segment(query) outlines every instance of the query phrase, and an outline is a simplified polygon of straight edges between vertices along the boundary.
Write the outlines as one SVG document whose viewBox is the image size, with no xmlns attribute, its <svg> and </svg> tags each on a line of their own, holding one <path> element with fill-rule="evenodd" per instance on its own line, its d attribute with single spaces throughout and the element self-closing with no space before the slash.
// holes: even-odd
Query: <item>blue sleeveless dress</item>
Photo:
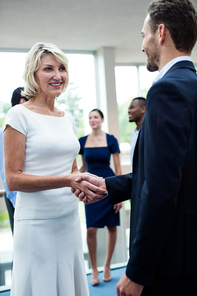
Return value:
<svg viewBox="0 0 197 296">
<path fill-rule="evenodd" d="M 107 140 L 107 145 L 109 146 L 103 147 L 84 147 L 88 136 L 82 137 L 79 139 L 80 145 L 80 149 L 79 154 L 84 155 L 84 160 L 85 158 L 87 168 L 87 172 L 94 174 L 101 177 L 109 177 L 115 175 L 113 171 L 110 167 L 110 160 L 111 154 L 113 154 L 120 151 L 117 139 L 112 135 L 106 134 Z M 115 211 L 111 205 L 108 198 L 102 200 L 93 204 L 85 205 L 86 220 L 87 228 L 92 227 L 101 228 L 105 226 L 116 226 L 120 225 L 119 212 L 115 214 Z"/>
</svg>

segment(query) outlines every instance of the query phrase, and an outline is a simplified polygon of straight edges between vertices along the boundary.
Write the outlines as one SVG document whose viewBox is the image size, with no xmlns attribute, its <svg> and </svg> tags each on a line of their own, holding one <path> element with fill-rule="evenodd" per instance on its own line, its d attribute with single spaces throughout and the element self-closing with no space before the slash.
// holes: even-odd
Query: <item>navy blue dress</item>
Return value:
<svg viewBox="0 0 197 296">
<path fill-rule="evenodd" d="M 115 175 L 113 171 L 110 167 L 110 158 L 113 153 L 120 152 L 118 142 L 116 138 L 112 135 L 106 134 L 107 140 L 107 145 L 109 146 L 103 147 L 84 147 L 88 136 L 82 137 L 79 139 L 80 145 L 80 149 L 79 154 L 84 155 L 84 160 L 85 158 L 87 168 L 87 172 L 94 174 L 101 177 L 109 177 Z M 87 228 L 92 227 L 101 228 L 105 226 L 115 226 L 120 225 L 119 212 L 115 214 L 115 211 L 111 205 L 108 198 L 102 200 L 93 204 L 85 205 L 86 220 Z"/>
</svg>

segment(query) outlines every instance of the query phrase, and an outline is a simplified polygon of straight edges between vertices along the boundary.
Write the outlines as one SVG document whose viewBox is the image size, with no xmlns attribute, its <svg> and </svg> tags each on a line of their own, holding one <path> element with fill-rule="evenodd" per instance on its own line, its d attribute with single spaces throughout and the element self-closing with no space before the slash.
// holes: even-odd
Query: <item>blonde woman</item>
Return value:
<svg viewBox="0 0 197 296">
<path fill-rule="evenodd" d="M 75 159 L 79 150 L 79 144 L 75 135 L 76 129 L 74 121 L 69 113 L 58 110 L 54 104 L 56 99 L 66 88 L 68 84 L 68 61 L 63 52 L 53 44 L 41 43 L 36 43 L 29 52 L 27 56 L 24 75 L 25 87 L 23 94 L 29 101 L 21 105 L 17 105 L 9 110 L 5 124 L 4 139 L 5 172 L 8 189 L 18 191 L 15 213 L 14 244 L 13 277 L 11 291 L 11 296 L 30 296 L 34 295 L 51 296 L 89 296 L 83 256 L 77 198 L 71 192 L 70 187 L 80 188 L 85 186 L 81 183 L 77 185 L 75 181 L 78 172 Z"/>
</svg>

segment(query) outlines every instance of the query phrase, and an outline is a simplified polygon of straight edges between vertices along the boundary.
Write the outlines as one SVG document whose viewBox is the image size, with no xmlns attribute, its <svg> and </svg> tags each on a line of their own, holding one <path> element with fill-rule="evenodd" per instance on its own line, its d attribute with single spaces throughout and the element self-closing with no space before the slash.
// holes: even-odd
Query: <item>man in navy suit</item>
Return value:
<svg viewBox="0 0 197 296">
<path fill-rule="evenodd" d="M 143 42 L 142 49 L 147 58 L 147 70 L 152 71 L 159 70 L 159 74 L 147 95 L 146 111 L 136 146 L 134 155 L 133 174 L 112 177 L 102 180 L 89 175 L 81 177 L 78 181 L 89 182 L 95 185 L 107 188 L 111 204 L 115 204 L 131 198 L 130 252 L 130 256 L 125 273 L 121 278 L 117 286 L 117 295 L 138 296 L 190 296 L 197 295 L 197 75 L 190 56 L 197 39 L 197 14 L 190 0 L 155 0 L 148 6 L 148 13 L 142 31 Z M 76 192 L 80 199 L 87 203 L 98 200 L 93 195 Z"/>
</svg>

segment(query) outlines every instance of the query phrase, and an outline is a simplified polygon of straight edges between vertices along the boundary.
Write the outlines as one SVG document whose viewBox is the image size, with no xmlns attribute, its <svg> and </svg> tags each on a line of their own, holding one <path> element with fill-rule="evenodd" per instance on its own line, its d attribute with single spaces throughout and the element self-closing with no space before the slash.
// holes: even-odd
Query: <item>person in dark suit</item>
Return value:
<svg viewBox="0 0 197 296">
<path fill-rule="evenodd" d="M 92 176 L 88 176 L 78 179 L 78 181 L 89 182 L 102 187 L 106 186 L 111 204 L 119 203 L 131 197 L 130 251 L 130 256 L 125 273 L 117 285 L 117 295 L 138 296 L 190 296 L 197 295 L 197 145 L 197 77 L 195 68 L 191 60 L 190 56 L 197 39 L 197 14 L 193 5 L 189 0 L 153 0 L 148 8 L 148 13 L 142 31 L 143 42 L 142 51 L 147 55 L 147 67 L 149 71 L 159 70 L 159 74 L 155 80 L 147 95 L 146 111 L 134 153 L 133 174 L 111 177 L 104 180 L 98 179 Z M 86 203 L 98 201 L 92 195 L 86 196 L 78 191 L 76 195 Z"/>
</svg>

